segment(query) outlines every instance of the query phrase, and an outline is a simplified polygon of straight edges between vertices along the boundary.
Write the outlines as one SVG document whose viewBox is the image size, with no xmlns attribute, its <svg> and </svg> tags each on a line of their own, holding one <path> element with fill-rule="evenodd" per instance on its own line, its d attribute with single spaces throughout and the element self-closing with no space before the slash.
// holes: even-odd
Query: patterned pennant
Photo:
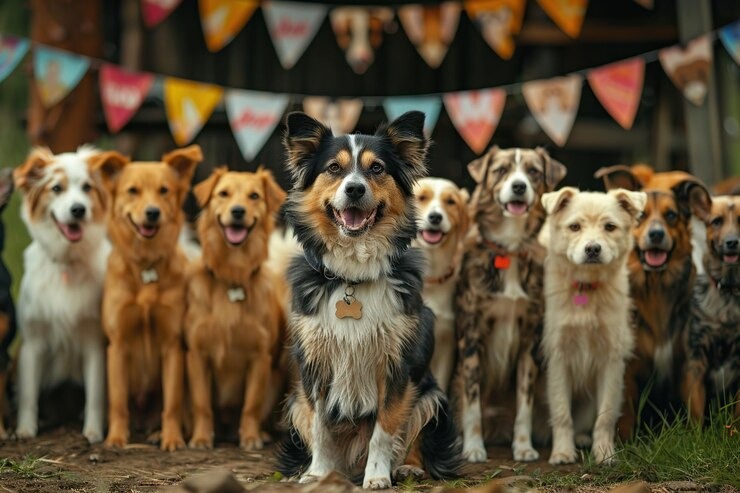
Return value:
<svg viewBox="0 0 740 493">
<path fill-rule="evenodd" d="M 363 108 L 363 101 L 360 99 L 340 99 L 333 101 L 326 97 L 314 96 L 316 97 L 306 97 L 303 101 L 303 108 L 306 113 L 313 118 L 325 123 L 330 127 L 335 135 L 341 135 L 351 133 L 355 128 Z"/>
<path fill-rule="evenodd" d="M 637 112 L 643 87 L 645 64 L 643 58 L 633 58 L 601 67 L 590 71 L 587 76 L 590 85 L 596 96 L 607 111 L 624 129 L 631 129 Z"/>
<path fill-rule="evenodd" d="M 305 51 L 317 33 L 327 13 L 327 5 L 266 0 L 263 4 L 262 8 L 269 32 L 282 66 L 286 69 L 292 68 Z"/>
<path fill-rule="evenodd" d="M 346 53 L 347 61 L 355 73 L 363 74 L 374 60 L 374 50 L 380 46 L 385 31 L 390 31 L 393 25 L 394 13 L 390 8 L 380 7 L 347 6 L 335 8 L 330 12 L 330 20 L 337 39 L 338 44 Z"/>
<path fill-rule="evenodd" d="M 562 30 L 571 38 L 576 38 L 579 36 L 583 23 L 588 5 L 588 0 L 537 0 L 539 4 L 546 13 L 555 23 Z"/>
<path fill-rule="evenodd" d="M 164 82 L 164 102 L 169 125 L 175 141 L 180 146 L 184 146 L 191 142 L 206 122 L 221 99 L 223 91 L 223 87 L 207 84 L 203 84 L 187 80 L 168 78 Z"/>
<path fill-rule="evenodd" d="M 461 9 L 458 2 L 444 2 L 437 5 L 406 5 L 398 8 L 398 15 L 406 33 L 422 57 L 431 68 L 436 68 L 440 66 L 457 31 Z"/>
<path fill-rule="evenodd" d="M 30 44 L 29 40 L 5 35 L 0 35 L 0 83 L 8 76 L 9 76 L 28 51 Z"/>
<path fill-rule="evenodd" d="M 700 107 L 704 102 L 708 89 L 708 79 L 713 59 L 712 42 L 708 34 L 688 42 L 686 49 L 676 46 L 663 49 L 659 51 L 659 58 L 662 66 L 675 85 L 692 104 Z"/>
<path fill-rule="evenodd" d="M 154 80 L 154 76 L 150 74 L 130 72 L 116 66 L 106 64 L 101 67 L 99 80 L 102 104 L 106 121 L 110 132 L 116 133 L 128 123 L 142 104 Z"/>
<path fill-rule="evenodd" d="M 228 90 L 225 95 L 225 106 L 231 128 L 244 158 L 248 161 L 253 161 L 280 121 L 282 115 L 289 101 L 289 95 L 237 90 Z"/>
<path fill-rule="evenodd" d="M 141 9 L 144 22 L 147 27 L 153 28 L 164 20 L 178 7 L 182 0 L 141 0 Z"/>
<path fill-rule="evenodd" d="M 89 59 L 66 52 L 44 47 L 37 47 L 34 53 L 34 73 L 42 104 L 47 108 L 54 105 L 66 97 L 77 85 L 88 70 L 90 63 Z"/>
<path fill-rule="evenodd" d="M 425 115 L 424 131 L 427 136 L 431 135 L 438 119 L 442 105 L 439 96 L 409 96 L 407 97 L 390 97 L 385 99 L 383 103 L 383 108 L 390 122 L 394 120 L 406 112 L 416 110 L 423 112 Z"/>
<path fill-rule="evenodd" d="M 496 129 L 505 105 L 506 93 L 504 89 L 485 89 L 487 90 L 470 91 L 444 94 L 443 99 L 445 108 L 455 127 L 468 145 L 477 154 L 481 154 L 486 148 Z"/>
<path fill-rule="evenodd" d="M 217 52 L 227 45 L 242 29 L 259 5 L 257 0 L 199 0 L 199 6 L 201 23 L 207 47 L 212 52 Z"/>
<path fill-rule="evenodd" d="M 740 64 L 740 20 L 719 30 L 719 38 L 729 53 L 738 64 Z M 1 75 L 0 80 L 2 80 Z"/>
<path fill-rule="evenodd" d="M 480 30 L 484 39 L 493 50 L 502 58 L 506 60 L 512 58 L 515 48 L 514 36 L 520 32 L 525 8 L 525 0 L 467 0 L 464 6 L 470 19 Z"/>
<path fill-rule="evenodd" d="M 569 76 L 524 83 L 522 87 L 522 91 L 526 102 L 535 119 L 545 132 L 561 148 L 566 142 L 573 126 L 580 102 L 582 80 L 579 75 L 574 74 Z"/>
</svg>

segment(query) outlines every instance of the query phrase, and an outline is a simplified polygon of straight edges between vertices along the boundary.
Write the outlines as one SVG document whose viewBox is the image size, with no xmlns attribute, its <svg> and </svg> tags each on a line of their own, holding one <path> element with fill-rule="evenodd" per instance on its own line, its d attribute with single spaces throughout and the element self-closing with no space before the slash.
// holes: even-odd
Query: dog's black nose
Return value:
<svg viewBox="0 0 740 493">
<path fill-rule="evenodd" d="M 598 257 L 601 251 L 601 245 L 597 244 L 590 244 L 585 247 L 586 256 L 590 258 L 594 258 Z"/>
<path fill-rule="evenodd" d="M 348 197 L 353 200 L 357 200 L 363 197 L 366 191 L 366 187 L 363 183 L 355 182 L 351 182 L 346 184 L 345 188 L 345 192 Z"/>
<path fill-rule="evenodd" d="M 648 236 L 651 242 L 656 244 L 662 242 L 665 236 L 665 234 L 664 230 L 660 229 L 652 229 L 648 231 Z"/>
<path fill-rule="evenodd" d="M 160 209 L 156 207 L 151 206 L 146 208 L 145 213 L 147 221 L 152 223 L 158 221 L 158 220 L 160 216 Z"/>
<path fill-rule="evenodd" d="M 437 212 L 433 212 L 428 215 L 428 221 L 433 225 L 438 225 L 442 222 L 443 218 L 442 214 Z"/>
<path fill-rule="evenodd" d="M 240 206 L 233 206 L 231 209 L 231 215 L 234 220 L 241 220 L 244 218 L 246 211 L 244 207 Z"/>
<path fill-rule="evenodd" d="M 76 219 L 81 219 L 85 216 L 86 212 L 86 207 L 82 204 L 78 203 L 75 203 L 71 206 L 70 211 L 71 215 Z"/>
<path fill-rule="evenodd" d="M 527 186 L 526 182 L 520 181 L 516 181 L 512 183 L 512 191 L 517 195 L 522 195 L 526 192 Z"/>
<path fill-rule="evenodd" d="M 725 240 L 725 247 L 724 245 L 725 250 L 730 251 L 734 251 L 738 250 L 738 248 L 740 241 L 737 237 L 733 237 Z"/>
</svg>

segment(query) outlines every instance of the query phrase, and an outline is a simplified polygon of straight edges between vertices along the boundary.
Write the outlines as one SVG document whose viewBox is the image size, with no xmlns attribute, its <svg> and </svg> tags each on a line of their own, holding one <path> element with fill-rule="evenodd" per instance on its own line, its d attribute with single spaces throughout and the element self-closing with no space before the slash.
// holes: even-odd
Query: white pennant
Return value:
<svg viewBox="0 0 740 493">
<path fill-rule="evenodd" d="M 327 5 L 292 2 L 274 1 L 268 0 L 263 3 L 262 9 L 269 32 L 282 66 L 286 69 L 292 68 L 305 51 L 315 36 L 327 14 Z"/>
<path fill-rule="evenodd" d="M 566 142 L 572 129 L 579 106 L 582 86 L 582 77 L 576 74 L 567 76 L 529 82 L 523 84 L 522 90 L 526 103 L 539 125 L 545 132 L 557 145 L 562 147 Z"/>
<path fill-rule="evenodd" d="M 262 148 L 278 124 L 283 113 L 289 101 L 289 95 L 239 90 L 228 90 L 225 96 L 225 106 L 231 128 L 242 154 L 247 161 L 252 161 Z"/>
</svg>

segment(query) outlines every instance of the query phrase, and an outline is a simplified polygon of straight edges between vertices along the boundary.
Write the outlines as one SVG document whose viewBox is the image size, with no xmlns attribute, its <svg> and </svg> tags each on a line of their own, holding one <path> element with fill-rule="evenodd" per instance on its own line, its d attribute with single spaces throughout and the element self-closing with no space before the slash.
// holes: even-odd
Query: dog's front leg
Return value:
<svg viewBox="0 0 740 493">
<path fill-rule="evenodd" d="M 112 447 L 123 447 L 128 443 L 129 427 L 129 416 L 128 403 L 129 389 L 126 344 L 114 337 L 110 342 L 107 351 L 108 406 L 109 420 L 109 429 L 105 444 Z"/>
<path fill-rule="evenodd" d="M 634 433 L 639 411 L 638 407 L 639 403 L 638 373 L 642 362 L 635 356 L 629 362 L 625 371 L 622 410 L 617 422 L 617 431 L 621 441 L 624 442 L 632 438 Z"/>
<path fill-rule="evenodd" d="M 207 358 L 197 347 L 189 347 L 187 351 L 187 370 L 192 407 L 193 419 L 193 433 L 189 444 L 190 448 L 209 449 L 213 448 L 214 432 L 212 401 L 212 384 L 211 373 Z"/>
<path fill-rule="evenodd" d="M 326 414 L 324 400 L 316 400 L 310 427 L 310 436 L 308 440 L 312 457 L 310 466 L 300 479 L 299 483 L 310 483 L 318 480 L 333 471 L 339 469 L 340 463 L 338 459 L 338 452 L 332 436 L 323 419 Z"/>
<path fill-rule="evenodd" d="M 173 338 L 173 340 L 167 341 L 162 353 L 163 361 L 162 381 L 163 395 L 162 429 L 160 449 L 167 451 L 173 451 L 185 447 L 181 426 L 182 416 L 182 407 L 184 388 L 184 356 L 182 346 L 179 338 Z"/>
<path fill-rule="evenodd" d="M 261 408 L 266 395 L 266 387 L 271 374 L 272 358 L 266 347 L 264 350 L 258 351 L 259 355 L 250 363 L 246 380 L 246 387 L 245 396 L 240 423 L 240 448 L 247 450 L 255 450 L 262 449 L 264 445 L 261 435 L 260 419 L 261 415 Z"/>
<path fill-rule="evenodd" d="M 34 338 L 26 338 L 22 343 L 19 355 L 18 366 L 19 402 L 16 434 L 18 438 L 31 438 L 36 436 L 38 428 L 38 402 L 42 376 L 44 356 L 46 349 L 44 343 Z M 40 328 L 33 332 L 39 332 L 44 329 Z"/>
<path fill-rule="evenodd" d="M 549 462 L 554 465 L 574 463 L 577 459 L 574 437 L 572 410 L 572 388 L 565 362 L 561 356 L 548 360 L 547 390 L 553 438 L 553 444 Z"/>
<path fill-rule="evenodd" d="M 592 453 L 597 463 L 612 462 L 614 457 L 614 438 L 617 419 L 622 406 L 625 363 L 623 359 L 619 359 L 605 366 L 601 376 L 598 381 L 597 396 L 597 416 L 594 427 L 593 436 Z"/>
<path fill-rule="evenodd" d="M 83 374 L 85 393 L 85 402 L 83 434 L 90 443 L 97 443 L 103 440 L 105 397 L 105 351 L 102 333 L 99 337 L 89 336 L 82 353 Z M 90 333 L 101 332 L 100 328 L 93 327 Z"/>
<path fill-rule="evenodd" d="M 463 455 L 470 462 L 485 462 L 487 458 L 482 432 L 482 414 L 480 396 L 480 357 L 478 351 L 478 337 L 465 334 L 463 338 L 458 338 L 459 358 L 459 370 L 462 376 L 463 386 L 461 393 L 463 440 Z M 474 331 L 477 335 L 478 327 L 468 327 L 469 331 Z"/>
<path fill-rule="evenodd" d="M 704 380 L 705 379 L 707 364 L 704 355 L 693 355 L 686 361 L 681 388 L 681 392 L 683 400 L 687 407 L 688 412 L 691 419 L 694 423 L 699 425 L 703 423 L 706 401 L 706 388 Z"/>
<path fill-rule="evenodd" d="M 534 395 L 534 388 L 538 370 L 531 353 L 532 348 L 530 346 L 520 353 L 517 365 L 516 415 L 513 432 L 514 438 L 512 445 L 513 456 L 515 461 L 533 461 L 539 458 L 538 452 L 533 448 L 531 438 Z"/>
</svg>

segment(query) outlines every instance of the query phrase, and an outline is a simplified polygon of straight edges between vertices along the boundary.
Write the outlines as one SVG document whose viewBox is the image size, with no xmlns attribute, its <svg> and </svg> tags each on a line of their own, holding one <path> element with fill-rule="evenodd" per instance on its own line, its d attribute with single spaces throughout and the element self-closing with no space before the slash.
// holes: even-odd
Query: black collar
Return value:
<svg viewBox="0 0 740 493">
<path fill-rule="evenodd" d="M 309 266 L 318 273 L 325 277 L 328 281 L 339 281 L 349 285 L 355 285 L 360 284 L 364 280 L 353 280 L 345 279 L 329 269 L 316 255 L 304 249 L 304 257 Z"/>
</svg>

